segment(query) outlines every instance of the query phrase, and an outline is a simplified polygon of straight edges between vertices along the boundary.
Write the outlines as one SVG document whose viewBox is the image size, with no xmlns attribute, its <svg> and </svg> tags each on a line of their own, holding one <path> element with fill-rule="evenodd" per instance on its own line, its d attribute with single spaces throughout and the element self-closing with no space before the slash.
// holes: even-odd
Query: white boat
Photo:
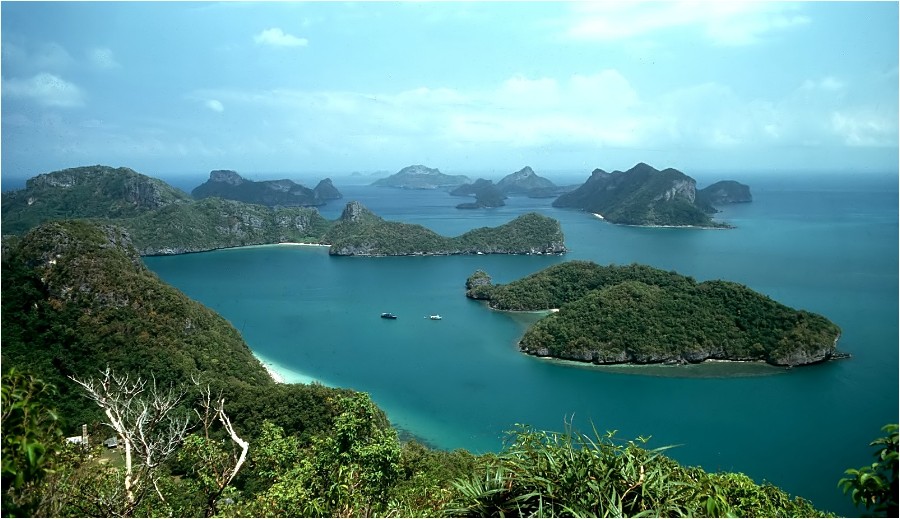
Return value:
<svg viewBox="0 0 900 519">
<path fill-rule="evenodd" d="M 442 318 L 440 315 L 436 314 L 435 315 L 431 315 L 430 314 L 429 319 L 434 320 L 441 320 Z"/>
</svg>

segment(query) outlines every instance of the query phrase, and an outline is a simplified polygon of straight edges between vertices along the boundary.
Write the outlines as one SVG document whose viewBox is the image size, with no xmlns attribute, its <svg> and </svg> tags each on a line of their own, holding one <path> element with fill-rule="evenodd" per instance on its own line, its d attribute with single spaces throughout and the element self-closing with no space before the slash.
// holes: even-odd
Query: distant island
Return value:
<svg viewBox="0 0 900 519">
<path fill-rule="evenodd" d="M 3 194 L 3 233 L 20 234 L 46 221 L 64 219 L 86 219 L 103 224 L 112 223 L 127 230 L 131 241 L 141 255 L 167 255 L 206 251 L 232 247 L 290 242 L 331 245 L 330 253 L 336 255 L 541 254 L 558 254 L 566 251 L 559 221 L 535 214 L 524 215 L 500 227 L 476 229 L 456 238 L 443 237 L 421 226 L 385 221 L 357 202 L 349 202 L 337 221 L 326 220 L 314 207 L 271 207 L 215 197 L 196 200 L 162 181 L 125 168 L 91 166 L 43 174 L 29 180 L 25 189 Z M 235 178 L 229 174 L 221 174 L 219 178 Z"/>
<path fill-rule="evenodd" d="M 421 165 L 412 165 L 404 168 L 396 173 L 385 178 L 379 179 L 372 183 L 373 186 L 402 188 L 403 189 L 430 189 L 451 188 L 472 182 L 466 175 L 449 175 L 442 173 L 437 168 L 431 168 Z"/>
<path fill-rule="evenodd" d="M 597 214 L 610 223 L 619 224 L 651 226 L 681 226 L 727 228 L 727 224 L 713 221 L 709 215 L 715 211 L 710 198 L 697 200 L 696 180 L 673 168 L 660 171 L 644 163 L 639 163 L 629 170 L 609 173 L 600 169 L 594 170 L 588 180 L 575 190 L 560 196 L 552 203 L 554 207 L 579 209 Z"/>
<path fill-rule="evenodd" d="M 747 203 L 752 202 L 752 197 L 749 186 L 733 180 L 723 180 L 715 183 L 696 192 L 696 200 L 699 206 L 715 206 L 740 203 Z"/>
<path fill-rule="evenodd" d="M 486 227 L 475 229 L 453 238 L 444 237 L 420 225 L 385 221 L 357 202 L 350 202 L 341 216 L 322 238 L 322 242 L 331 244 L 329 254 L 340 256 L 410 256 L 476 254 L 562 254 L 566 252 L 562 230 L 557 220 L 534 213 L 522 215 L 503 225 L 493 228 Z"/>
<path fill-rule="evenodd" d="M 499 191 L 505 195 L 522 195 L 534 198 L 550 198 L 563 194 L 572 188 L 557 186 L 551 181 L 536 174 L 530 166 L 526 166 L 520 170 L 504 177 L 496 184 Z"/>
<path fill-rule="evenodd" d="M 806 365 L 846 356 L 835 349 L 841 329 L 821 315 L 787 307 L 740 284 L 720 280 L 697 283 L 693 278 L 643 265 L 602 266 L 586 261 L 571 261 L 556 265 L 506 285 L 494 285 L 487 273 L 478 270 L 466 281 L 467 297 L 487 301 L 490 307 L 501 310 L 533 311 L 557 309 L 530 327 L 519 342 L 520 351 L 533 355 L 600 364 L 671 364 L 698 363 L 706 360 L 761 361 L 778 366 Z"/>
<path fill-rule="evenodd" d="M 454 196 L 475 196 L 475 202 L 457 204 L 457 209 L 471 209 L 501 207 L 505 205 L 504 200 L 506 197 L 491 180 L 482 179 L 480 178 L 473 183 L 460 186 L 451 191 L 450 194 Z"/>
<path fill-rule="evenodd" d="M 323 205 L 328 201 L 342 198 L 341 194 L 334 186 L 329 178 L 323 179 L 313 190 L 287 179 L 260 181 L 246 180 L 233 170 L 214 170 L 207 181 L 194 189 L 191 194 L 196 199 L 215 197 L 271 207 L 278 206 L 292 207 L 313 206 Z"/>
</svg>

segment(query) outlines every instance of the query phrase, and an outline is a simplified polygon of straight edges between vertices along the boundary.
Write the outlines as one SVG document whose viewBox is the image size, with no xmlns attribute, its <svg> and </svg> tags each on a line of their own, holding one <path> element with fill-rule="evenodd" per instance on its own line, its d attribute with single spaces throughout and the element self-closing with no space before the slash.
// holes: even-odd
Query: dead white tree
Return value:
<svg viewBox="0 0 900 519">
<path fill-rule="evenodd" d="M 129 375 L 116 375 L 107 367 L 99 380 L 91 379 L 84 381 L 71 377 L 103 411 L 109 421 L 104 423 L 115 431 L 123 447 L 125 460 L 124 473 L 124 491 L 125 501 L 122 515 L 130 517 L 139 503 L 144 485 L 151 484 L 161 500 L 166 501 L 158 487 L 157 468 L 172 456 L 187 435 L 190 415 L 178 416 L 173 412 L 182 401 L 186 393 L 184 389 L 171 386 L 166 389 L 159 389 L 154 378 L 149 381 L 140 377 L 130 381 Z"/>
<path fill-rule="evenodd" d="M 214 399 L 209 384 L 204 388 L 200 388 L 200 396 L 199 409 L 194 409 L 202 425 L 206 442 L 210 440 L 210 430 L 216 420 L 220 422 L 231 439 L 240 449 L 240 454 L 232 453 L 231 463 L 227 466 L 223 464 L 213 470 L 212 476 L 216 486 L 208 496 L 206 515 L 211 516 L 217 514 L 217 502 L 225 489 L 235 477 L 246 460 L 250 444 L 238 435 L 224 409 L 225 400 L 220 392 Z M 200 383 L 196 377 L 192 376 L 192 382 L 199 387 Z M 206 460 L 208 466 L 216 465 L 210 460 Z"/>
</svg>

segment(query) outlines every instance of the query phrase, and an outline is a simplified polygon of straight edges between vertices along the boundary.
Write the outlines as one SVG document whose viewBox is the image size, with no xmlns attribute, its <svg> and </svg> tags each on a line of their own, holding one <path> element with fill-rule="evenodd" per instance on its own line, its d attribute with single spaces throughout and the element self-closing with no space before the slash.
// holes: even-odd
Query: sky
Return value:
<svg viewBox="0 0 900 519">
<path fill-rule="evenodd" d="M 0 174 L 24 178 L 68 167 L 97 164 L 129 167 L 147 175 L 205 174 L 214 169 L 233 169 L 245 175 L 395 171 L 412 164 L 422 164 L 448 173 L 504 175 L 530 165 L 539 175 L 629 168 L 639 162 L 691 172 L 895 172 L 898 168 L 898 2 L 307 2 L 161 2 L 0 2 L 0 126 Z"/>
</svg>

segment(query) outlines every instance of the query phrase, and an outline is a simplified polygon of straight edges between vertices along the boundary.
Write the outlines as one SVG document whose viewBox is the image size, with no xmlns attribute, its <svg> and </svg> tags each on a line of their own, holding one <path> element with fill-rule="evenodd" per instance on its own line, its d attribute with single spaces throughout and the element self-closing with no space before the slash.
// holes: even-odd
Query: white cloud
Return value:
<svg viewBox="0 0 900 519">
<path fill-rule="evenodd" d="M 827 76 L 819 80 L 806 80 L 801 86 L 802 89 L 807 90 L 820 90 L 833 92 L 837 92 L 843 90 L 845 86 L 843 82 L 831 76 Z"/>
<path fill-rule="evenodd" d="M 283 32 L 281 28 L 269 28 L 254 36 L 254 41 L 258 44 L 268 45 L 276 47 L 304 47 L 308 45 L 308 40 L 304 38 L 300 38 Z"/>
<path fill-rule="evenodd" d="M 96 47 L 88 50 L 88 60 L 96 67 L 102 69 L 111 69 L 120 67 L 120 64 L 115 59 L 111 49 L 103 47 Z"/>
<path fill-rule="evenodd" d="M 698 31 L 714 43 L 724 45 L 745 45 L 758 42 L 764 35 L 809 23 L 809 18 L 801 14 L 797 14 L 798 6 L 772 2 L 749 2 L 717 1 L 713 2 L 627 2 L 575 3 L 571 17 L 567 21 L 565 35 L 570 38 L 580 40 L 609 41 L 650 36 L 657 31 L 681 28 Z"/>
<path fill-rule="evenodd" d="M 873 147 L 896 146 L 898 138 L 898 121 L 896 111 L 892 114 L 862 109 L 864 110 L 836 111 L 831 114 L 831 128 L 848 146 L 859 147 Z"/>
<path fill-rule="evenodd" d="M 69 107 L 78 107 L 84 104 L 84 97 L 80 88 L 74 84 L 66 81 L 58 76 L 48 73 L 40 73 L 28 79 L 13 78 L 8 80 L 3 80 L 2 87 L 2 95 L 30 99 L 44 106 Z"/>
<path fill-rule="evenodd" d="M 208 99 L 204 104 L 207 108 L 213 111 L 218 112 L 224 112 L 224 106 L 219 100 L 213 99 Z"/>
</svg>

